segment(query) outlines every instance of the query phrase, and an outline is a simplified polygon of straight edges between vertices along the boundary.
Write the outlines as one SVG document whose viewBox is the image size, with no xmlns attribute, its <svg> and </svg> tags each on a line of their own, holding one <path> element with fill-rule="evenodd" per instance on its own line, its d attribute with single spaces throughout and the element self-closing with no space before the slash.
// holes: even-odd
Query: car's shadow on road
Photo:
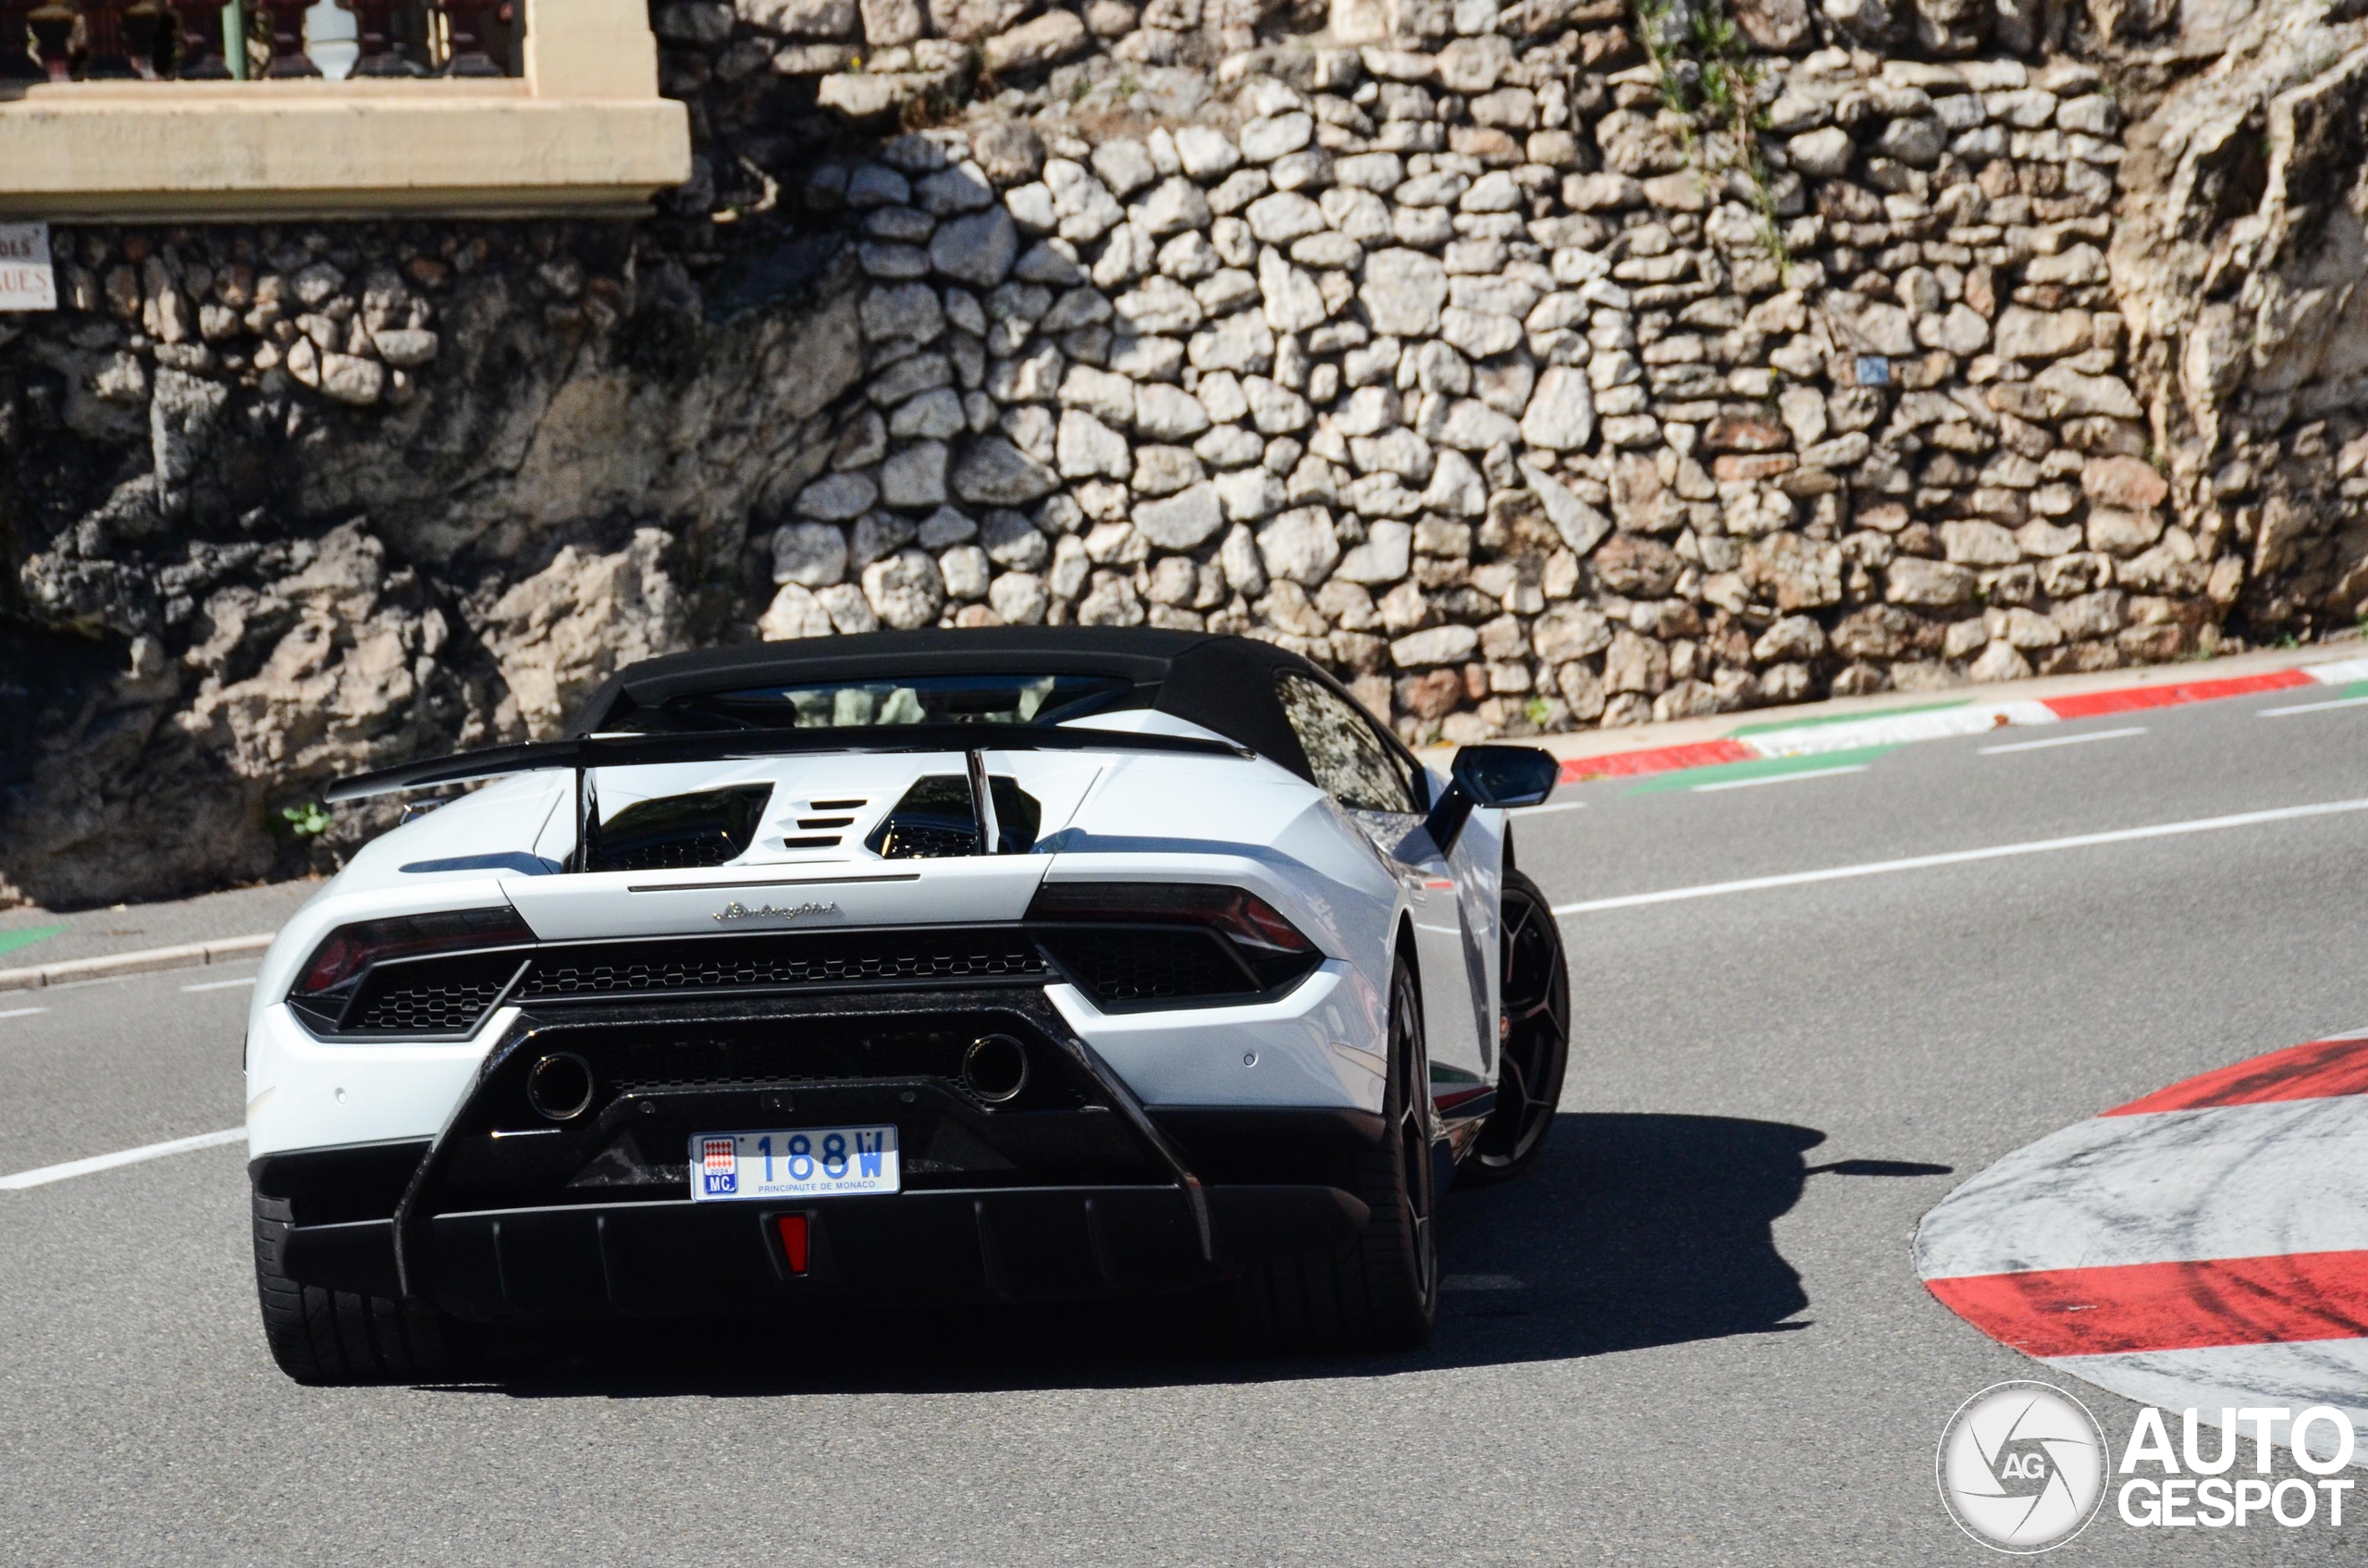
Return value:
<svg viewBox="0 0 2368 1568">
<path fill-rule="evenodd" d="M 1826 1135 L 1801 1126 L 1735 1118 L 1669 1115 L 1563 1114 L 1539 1165 L 1520 1181 L 1450 1193 L 1443 1208 L 1441 1318 L 1432 1341 L 1418 1352 L 1359 1357 L 1247 1356 L 1227 1336 L 1222 1300 L 988 1309 L 698 1326 L 685 1332 L 646 1324 L 500 1354 L 487 1388 L 520 1397 L 773 1396 L 804 1393 L 1103 1388 L 1365 1376 L 1563 1359 L 1730 1336 L 1799 1330 L 1809 1302 L 1797 1273 L 1776 1250 L 1771 1224 L 1794 1205 L 1812 1174 L 1914 1176 L 1945 1174 L 1946 1167 L 1864 1160 L 1812 1168 L 1804 1158 Z"/>
</svg>

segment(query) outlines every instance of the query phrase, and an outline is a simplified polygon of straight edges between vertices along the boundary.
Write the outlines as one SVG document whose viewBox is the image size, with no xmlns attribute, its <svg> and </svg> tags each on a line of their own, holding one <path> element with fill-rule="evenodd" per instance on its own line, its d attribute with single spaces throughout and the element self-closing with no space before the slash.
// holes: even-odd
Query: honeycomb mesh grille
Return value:
<svg viewBox="0 0 2368 1568">
<path fill-rule="evenodd" d="M 648 871 L 653 870 L 703 869 L 722 866 L 736 857 L 744 848 L 721 833 L 708 837 L 677 839 L 643 845 L 614 852 L 603 851 L 598 868 L 605 870 Z"/>
<path fill-rule="evenodd" d="M 516 952 L 464 956 L 380 966 L 370 972 L 339 1030 L 346 1033 L 438 1034 L 466 1032 L 485 1014 L 516 973 L 524 956 Z"/>
<path fill-rule="evenodd" d="M 948 825 L 917 818 L 892 818 L 875 835 L 882 858 L 958 858 L 976 854 L 978 836 L 975 827 Z"/>
<path fill-rule="evenodd" d="M 827 985 L 1015 979 L 1043 975 L 1047 966 L 1033 942 L 1019 932 L 926 931 L 704 940 L 681 943 L 607 944 L 539 955 L 517 994 L 524 1001 Z"/>
<path fill-rule="evenodd" d="M 1188 929 L 1164 930 L 1067 928 L 1044 933 L 1045 944 L 1077 980 L 1104 1003 L 1249 994 L 1258 989 L 1211 932 Z"/>
</svg>

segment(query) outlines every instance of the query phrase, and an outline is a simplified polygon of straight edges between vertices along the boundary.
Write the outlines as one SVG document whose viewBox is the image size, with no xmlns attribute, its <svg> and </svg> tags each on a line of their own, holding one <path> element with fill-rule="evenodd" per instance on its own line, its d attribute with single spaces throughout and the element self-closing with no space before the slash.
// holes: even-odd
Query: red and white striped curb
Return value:
<svg viewBox="0 0 2368 1568">
<path fill-rule="evenodd" d="M 1918 1272 L 1934 1297 L 1992 1337 L 2066 1373 L 2142 1402 L 2217 1418 L 2221 1411 L 2333 1405 L 2368 1427 L 2368 1032 L 2314 1042 L 2199 1076 L 2062 1130 L 2008 1155 L 1953 1192 L 1920 1222 L 1915 1246 Z"/>
<path fill-rule="evenodd" d="M 2140 685 L 2040 698 L 1956 702 L 1778 727 L 1747 729 L 1721 738 L 1628 752 L 1568 759 L 1562 764 L 1561 782 L 1650 774 L 1696 767 L 1816 754 L 1984 733 L 1999 727 L 2042 724 L 2310 686 L 2340 686 L 2368 681 L 2368 657 L 2238 676 Z"/>
</svg>

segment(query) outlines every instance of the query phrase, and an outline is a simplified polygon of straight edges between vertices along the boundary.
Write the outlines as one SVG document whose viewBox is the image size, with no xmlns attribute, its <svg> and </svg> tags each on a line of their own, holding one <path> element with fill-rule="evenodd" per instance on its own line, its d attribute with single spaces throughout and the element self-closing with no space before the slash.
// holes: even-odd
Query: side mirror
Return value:
<svg viewBox="0 0 2368 1568">
<path fill-rule="evenodd" d="M 1461 747 L 1450 767 L 1451 784 L 1434 805 L 1422 829 L 1440 855 L 1449 853 L 1474 807 L 1507 808 L 1535 805 L 1545 800 L 1560 779 L 1560 760 L 1539 748 L 1505 745 L 1473 745 Z"/>
<path fill-rule="evenodd" d="M 1560 781 L 1561 764 L 1551 755 L 1536 747 L 1504 745 L 1472 745 L 1462 747 L 1451 763 L 1452 781 L 1479 805 L 1496 808 L 1527 807 L 1543 802 Z"/>
</svg>

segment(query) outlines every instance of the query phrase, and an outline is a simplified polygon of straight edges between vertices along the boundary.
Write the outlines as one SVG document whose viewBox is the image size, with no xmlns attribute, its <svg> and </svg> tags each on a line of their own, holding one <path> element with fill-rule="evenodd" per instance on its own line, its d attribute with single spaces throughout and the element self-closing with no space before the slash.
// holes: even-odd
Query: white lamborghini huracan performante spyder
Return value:
<svg viewBox="0 0 2368 1568">
<path fill-rule="evenodd" d="M 1437 1194 L 1450 1178 L 1504 1179 L 1534 1163 L 1551 1126 L 1567 1061 L 1568 998 L 1563 947 L 1545 898 L 1514 867 L 1504 809 L 1544 799 L 1558 768 L 1536 748 L 1467 746 L 1440 778 L 1311 662 L 1259 641 L 1169 631 L 1013 628 L 894 634 L 709 649 L 634 665 L 596 691 L 566 737 L 406 765 L 339 784 L 332 799 L 490 780 L 373 842 L 282 930 L 261 968 L 246 1051 L 257 1279 L 269 1347 L 289 1375 L 312 1383 L 442 1377 L 484 1324 L 569 1318 L 789 1313 L 931 1301 L 1029 1302 L 1186 1291 L 1227 1292 L 1257 1342 L 1299 1349 L 1388 1349 L 1420 1342 L 1435 1320 Z"/>
</svg>

